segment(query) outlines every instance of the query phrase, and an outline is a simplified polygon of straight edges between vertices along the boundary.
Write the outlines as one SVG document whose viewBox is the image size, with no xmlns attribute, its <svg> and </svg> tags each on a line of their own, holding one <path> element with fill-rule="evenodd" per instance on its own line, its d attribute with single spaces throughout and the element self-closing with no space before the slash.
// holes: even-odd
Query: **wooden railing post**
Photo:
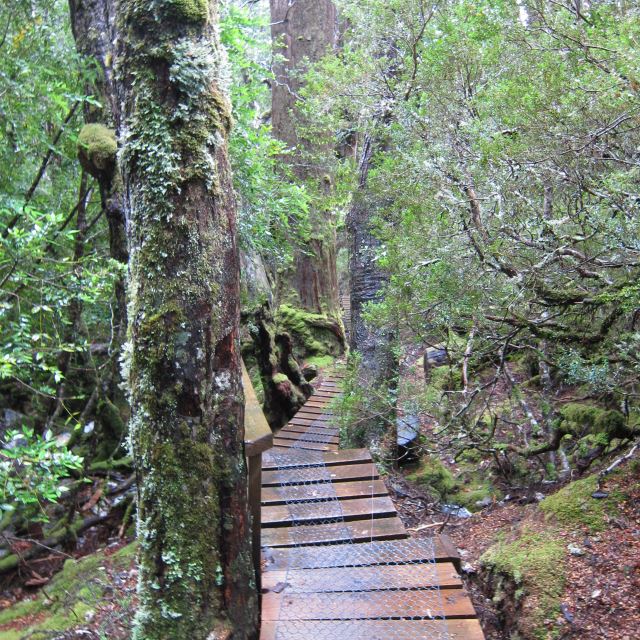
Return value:
<svg viewBox="0 0 640 640">
<path fill-rule="evenodd" d="M 249 479 L 248 486 L 248 496 L 252 525 L 253 558 L 257 585 L 259 594 L 261 586 L 261 489 L 262 453 L 273 446 L 273 435 L 264 415 L 244 363 L 243 364 L 243 383 L 245 398 L 245 453 L 247 461 Z"/>
</svg>

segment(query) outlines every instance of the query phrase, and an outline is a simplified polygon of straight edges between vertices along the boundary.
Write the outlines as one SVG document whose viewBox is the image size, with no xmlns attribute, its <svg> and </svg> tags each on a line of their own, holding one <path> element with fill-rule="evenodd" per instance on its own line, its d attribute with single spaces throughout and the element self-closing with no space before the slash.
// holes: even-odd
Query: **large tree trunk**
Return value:
<svg viewBox="0 0 640 640">
<path fill-rule="evenodd" d="M 326 193 L 331 189 L 332 177 L 327 168 L 309 160 L 308 154 L 314 149 L 314 143 L 298 135 L 296 124 L 298 95 L 302 85 L 301 77 L 310 62 L 316 62 L 336 47 L 338 34 L 336 8 L 330 0 L 271 0 L 272 38 L 281 57 L 276 60 L 274 81 L 272 89 L 272 125 L 274 135 L 296 151 L 282 159 L 290 164 L 293 176 L 303 182 L 313 181 L 319 194 Z M 339 315 L 339 301 L 336 268 L 336 236 L 334 214 L 330 211 L 315 207 L 310 212 L 311 235 L 305 245 L 296 248 L 293 267 L 284 274 L 278 288 L 278 299 L 313 313 L 334 316 Z"/>
<path fill-rule="evenodd" d="M 139 605 L 135 620 L 134 639 L 203 640 L 207 638 L 249 638 L 257 631 L 257 605 L 247 504 L 247 482 L 243 443 L 243 408 L 238 331 L 239 313 L 239 270 L 236 240 L 236 211 L 227 156 L 230 108 L 222 86 L 224 55 L 217 34 L 218 13 L 216 0 L 121 0 L 117 8 L 116 94 L 123 107 L 120 140 L 130 256 L 128 291 L 129 352 L 127 361 L 132 413 L 130 442 L 138 477 L 138 535 L 140 540 Z"/>
<path fill-rule="evenodd" d="M 395 351 L 396 333 L 393 328 L 371 327 L 362 316 L 365 304 L 379 302 L 388 276 L 377 264 L 376 256 L 381 244 L 375 232 L 373 219 L 380 209 L 380 205 L 368 189 L 368 178 L 375 150 L 375 141 L 367 135 L 363 142 L 359 171 L 359 183 L 347 221 L 350 244 L 350 283 L 351 325 L 350 333 L 351 349 L 358 354 L 357 367 L 358 385 L 363 395 L 361 422 L 364 426 L 358 432 L 354 444 L 360 446 L 369 446 L 378 457 L 394 462 L 396 448 L 395 391 L 397 387 L 398 363 Z"/>
</svg>

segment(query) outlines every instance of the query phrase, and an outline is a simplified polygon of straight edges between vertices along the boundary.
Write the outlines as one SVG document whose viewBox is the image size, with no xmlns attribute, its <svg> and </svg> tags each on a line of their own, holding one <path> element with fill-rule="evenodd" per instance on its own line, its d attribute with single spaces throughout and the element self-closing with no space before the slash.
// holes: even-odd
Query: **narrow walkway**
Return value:
<svg viewBox="0 0 640 640">
<path fill-rule="evenodd" d="M 262 536 L 263 556 L 261 640 L 484 640 L 472 605 L 462 586 L 456 567 L 459 562 L 455 549 L 442 538 L 409 538 L 367 449 L 339 450 L 339 431 L 330 425 L 331 414 L 330 403 L 340 392 L 340 376 L 334 375 L 326 378 L 301 410 L 274 438 L 274 447 L 264 454 L 262 477 Z"/>
</svg>

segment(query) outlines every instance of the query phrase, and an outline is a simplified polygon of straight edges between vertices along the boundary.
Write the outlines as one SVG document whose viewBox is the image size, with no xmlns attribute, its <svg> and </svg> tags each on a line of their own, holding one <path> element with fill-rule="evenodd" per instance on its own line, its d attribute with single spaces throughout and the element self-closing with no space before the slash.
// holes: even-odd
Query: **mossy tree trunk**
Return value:
<svg viewBox="0 0 640 640">
<path fill-rule="evenodd" d="M 311 159 L 315 143 L 301 136 L 296 126 L 298 94 L 302 86 L 302 75 L 309 62 L 316 62 L 337 46 L 338 31 L 336 9 L 331 0 L 271 0 L 272 37 L 281 58 L 276 61 L 274 82 L 272 86 L 272 123 L 274 135 L 296 151 L 282 159 L 289 164 L 294 177 L 308 184 L 319 194 L 325 194 L 332 189 L 331 171 Z M 329 210 L 314 206 L 310 212 L 311 233 L 304 246 L 295 247 L 293 267 L 283 274 L 278 286 L 278 300 L 313 313 L 339 318 L 339 299 L 336 260 L 336 234 L 334 214 Z"/>
<path fill-rule="evenodd" d="M 350 348 L 358 354 L 357 367 L 358 385 L 365 397 L 363 423 L 364 427 L 359 430 L 359 440 L 353 444 L 370 447 L 376 456 L 391 463 L 395 460 L 397 437 L 395 417 L 395 403 L 398 373 L 398 363 L 395 351 L 396 333 L 393 327 L 373 327 L 364 320 L 363 311 L 366 304 L 380 301 L 388 276 L 378 265 L 376 257 L 381 244 L 375 232 L 374 218 L 382 206 L 368 188 L 369 173 L 376 149 L 376 140 L 370 136 L 364 136 L 359 167 L 359 183 L 347 220 L 347 227 L 350 243 L 350 258 L 349 262 L 351 315 Z"/>
<path fill-rule="evenodd" d="M 223 87 L 224 57 L 217 33 L 217 0 L 120 0 L 117 9 L 116 93 L 123 106 L 120 134 L 121 160 L 130 254 L 128 292 L 129 347 L 127 361 L 132 413 L 129 441 L 138 475 L 139 599 L 133 638 L 149 640 L 245 639 L 257 633 L 257 605 L 247 504 L 247 478 L 243 447 L 243 408 L 238 331 L 239 313 L 239 270 L 236 240 L 236 211 L 227 156 L 230 109 Z"/>
<path fill-rule="evenodd" d="M 113 63 L 115 35 L 115 0 L 69 0 L 71 25 L 78 52 L 97 64 L 99 71 L 92 83 L 87 88 L 88 93 L 96 95 L 101 103 L 100 107 L 86 102 L 84 110 L 85 122 L 95 128 L 98 122 L 105 127 L 104 135 L 112 135 L 120 121 L 120 107 L 115 90 Z M 102 151 L 97 159 L 91 152 L 91 148 L 80 148 L 80 159 L 86 171 L 95 177 L 99 185 L 102 204 L 109 227 L 110 256 L 123 264 L 127 264 L 128 256 L 122 187 L 116 168 L 115 155 L 110 156 Z M 124 337 L 126 328 L 125 283 L 119 279 L 115 286 L 116 305 L 113 329 L 118 337 Z"/>
<path fill-rule="evenodd" d="M 109 232 L 110 257 L 125 266 L 129 260 L 125 225 L 124 196 L 116 159 L 117 146 L 115 132 L 120 122 L 120 105 L 115 91 L 113 63 L 115 35 L 115 0 L 69 0 L 71 25 L 78 52 L 97 65 L 98 71 L 86 88 L 87 93 L 96 96 L 101 105 L 85 103 L 84 110 L 85 127 L 80 131 L 78 154 L 84 170 L 95 178 L 99 188 L 102 208 L 107 221 Z M 123 435 L 104 427 L 101 408 L 108 407 L 114 420 L 110 421 L 112 426 L 121 421 L 117 420 L 118 408 L 126 404 L 122 388 L 118 355 L 126 338 L 126 302 L 124 277 L 117 277 L 114 286 L 113 318 L 111 322 L 113 336 L 109 366 L 103 368 L 96 382 L 96 387 L 83 412 L 90 416 L 94 411 L 93 404 L 98 408 L 96 415 L 102 428 L 96 432 L 96 436 L 106 436 L 107 442 L 99 442 L 98 446 L 107 456 L 114 451 L 114 437 L 116 445 Z"/>
</svg>

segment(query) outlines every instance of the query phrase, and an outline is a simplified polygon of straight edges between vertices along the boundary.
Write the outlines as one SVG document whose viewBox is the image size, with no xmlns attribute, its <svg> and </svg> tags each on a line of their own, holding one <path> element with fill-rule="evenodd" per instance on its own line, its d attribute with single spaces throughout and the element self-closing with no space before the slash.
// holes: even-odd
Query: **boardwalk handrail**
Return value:
<svg viewBox="0 0 640 640">
<path fill-rule="evenodd" d="M 245 398 L 245 417 L 244 421 L 245 433 L 244 440 L 249 479 L 248 488 L 248 498 L 250 511 L 252 519 L 252 536 L 253 558 L 257 584 L 259 589 L 261 578 L 260 553 L 261 525 L 261 481 L 262 453 L 273 446 L 273 435 L 270 427 L 265 417 L 244 363 L 242 362 L 242 380 Z"/>
</svg>

